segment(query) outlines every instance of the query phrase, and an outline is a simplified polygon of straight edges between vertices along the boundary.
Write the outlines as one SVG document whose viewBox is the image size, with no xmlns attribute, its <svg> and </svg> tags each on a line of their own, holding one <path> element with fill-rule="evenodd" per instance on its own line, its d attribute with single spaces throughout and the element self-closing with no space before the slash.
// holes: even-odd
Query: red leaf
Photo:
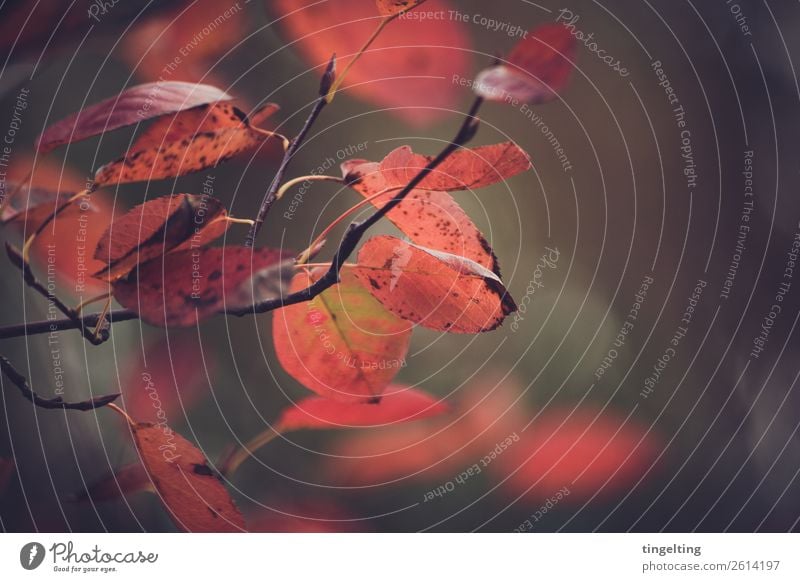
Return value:
<svg viewBox="0 0 800 582">
<path fill-rule="evenodd" d="M 445 192 L 430 190 L 415 190 L 408 193 L 401 203 L 387 214 L 387 218 L 414 242 L 419 245 L 467 257 L 496 273 L 500 273 L 497 260 L 489 244 L 480 231 L 452 197 Z M 393 189 L 380 170 L 380 164 L 358 160 L 352 160 L 342 165 L 345 178 L 349 185 L 365 197 L 376 196 L 371 202 L 376 208 L 381 208 L 398 194 L 398 188 Z M 386 191 L 384 195 L 379 194 Z"/>
<path fill-rule="evenodd" d="M 483 70 L 476 78 L 473 87 L 476 93 L 489 100 L 502 101 L 513 99 L 527 103 L 540 104 L 554 99 L 567 83 L 572 71 L 576 44 L 574 38 L 566 27 L 560 24 L 549 24 L 530 31 L 525 39 L 521 40 L 510 53 L 506 62 Z"/>
<path fill-rule="evenodd" d="M 308 302 L 287 307 L 276 312 L 273 321 L 273 339 L 277 358 L 288 373 L 307 388 L 325 397 L 348 402 L 369 399 L 381 394 L 403 365 L 411 334 L 411 325 L 389 312 L 345 269 L 341 275 L 341 282 Z M 293 279 L 290 291 L 295 292 L 306 288 L 324 273 L 321 268 L 310 273 L 298 273 Z"/>
<path fill-rule="evenodd" d="M 37 148 L 42 154 L 64 144 L 71 143 L 150 119 L 214 102 L 229 100 L 233 98 L 213 86 L 175 81 L 158 82 L 134 86 L 115 96 L 77 112 L 48 127 L 37 139 Z"/>
<path fill-rule="evenodd" d="M 208 378 L 214 376 L 216 365 L 215 351 L 203 350 L 196 333 L 179 334 L 173 331 L 168 338 L 162 338 L 147 345 L 145 353 L 141 357 L 133 359 L 126 370 L 121 383 L 124 407 L 132 416 L 143 421 L 175 423 L 186 416 L 186 411 L 204 397 L 210 388 Z"/>
<path fill-rule="evenodd" d="M 451 112 L 461 100 L 460 88 L 450 80 L 456 75 L 467 76 L 470 65 L 470 43 L 465 24 L 453 19 L 425 20 L 398 18 L 384 29 L 376 41 L 349 72 L 342 91 L 389 110 L 403 119 L 419 125 L 429 123 Z M 369 1 L 321 2 L 309 0 L 279 0 L 270 4 L 287 35 L 296 42 L 302 55 L 312 67 L 324 67 L 334 52 L 343 63 L 357 52 L 378 26 L 379 19 Z M 430 0 L 425 6 L 436 12 L 452 10 L 454 6 L 445 0 Z"/>
<path fill-rule="evenodd" d="M 253 128 L 244 113 L 227 103 L 217 103 L 203 106 L 159 119 L 142 134 L 124 156 L 101 167 L 95 174 L 95 182 L 99 185 L 109 185 L 176 177 L 211 167 L 260 145 L 268 139 L 268 135 Z M 268 104 L 254 114 L 260 121 L 277 110 L 277 105 Z"/>
<path fill-rule="evenodd" d="M 136 207 L 112 223 L 97 244 L 94 257 L 108 264 L 94 276 L 104 280 L 113 281 L 125 275 L 138 264 L 172 251 L 200 248 L 225 233 L 229 223 L 224 218 L 227 214 L 221 202 L 213 197 L 188 194 L 175 194 L 152 200 Z"/>
<path fill-rule="evenodd" d="M 156 492 L 151 479 L 143 465 L 139 461 L 121 467 L 112 473 L 89 485 L 87 489 L 74 495 L 74 501 L 81 502 L 90 502 L 94 503 L 114 500 L 143 491 Z"/>
<path fill-rule="evenodd" d="M 122 305 L 137 312 L 141 319 L 153 325 L 164 326 L 191 326 L 227 308 L 242 308 L 252 304 L 251 289 L 254 277 L 263 279 L 256 291 L 265 290 L 265 295 L 256 295 L 259 300 L 276 297 L 285 292 L 283 287 L 288 275 L 282 262 L 292 253 L 265 248 L 255 249 L 230 246 L 222 248 L 207 248 L 170 253 L 162 257 L 141 264 L 125 278 L 113 283 L 114 298 Z"/>
<path fill-rule="evenodd" d="M 642 477 L 657 453 L 655 442 L 642 427 L 608 413 L 596 414 L 589 411 L 548 410 L 542 413 L 526 431 L 520 433 L 521 441 L 502 455 L 493 468 L 501 479 L 509 478 L 502 484 L 508 495 L 527 495 L 537 500 L 549 496 L 566 486 L 570 492 L 569 500 L 584 500 L 597 493 L 602 497 L 622 491 Z"/>
<path fill-rule="evenodd" d="M 460 149 L 450 156 L 422 180 L 418 187 L 444 191 L 477 189 L 508 179 L 532 167 L 528 155 L 513 142 L 505 142 L 471 149 Z M 431 157 L 414 154 L 409 146 L 403 146 L 391 152 L 380 164 L 380 170 L 390 186 L 404 186 L 409 182 L 431 161 Z"/>
<path fill-rule="evenodd" d="M 173 431 L 165 424 L 138 423 L 131 426 L 136 446 L 146 470 L 172 519 L 181 530 L 189 532 L 228 532 L 245 531 L 244 520 L 218 476 L 209 466 L 203 453 L 181 436 Z"/>
<path fill-rule="evenodd" d="M 385 307 L 401 317 L 432 329 L 460 333 L 475 333 L 492 330 L 498 327 L 506 316 L 516 310 L 516 306 L 500 280 L 493 272 L 466 258 L 420 247 L 390 236 L 379 236 L 371 239 L 360 249 L 355 275 Z"/>
<path fill-rule="evenodd" d="M 423 392 L 399 385 L 394 385 L 389 388 L 390 392 L 381 396 L 378 402 L 367 402 L 345 403 L 319 397 L 310 397 L 300 401 L 290 408 L 284 411 L 277 423 L 276 430 L 282 432 L 305 429 L 319 429 L 365 427 L 376 427 L 418 420 L 445 413 L 448 409 L 441 401 Z"/>
</svg>

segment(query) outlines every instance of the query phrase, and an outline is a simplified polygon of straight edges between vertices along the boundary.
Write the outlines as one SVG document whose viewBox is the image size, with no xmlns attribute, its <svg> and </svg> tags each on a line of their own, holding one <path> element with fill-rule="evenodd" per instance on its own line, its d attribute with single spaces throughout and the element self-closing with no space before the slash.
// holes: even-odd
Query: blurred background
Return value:
<svg viewBox="0 0 800 582">
<path fill-rule="evenodd" d="M 385 428 L 297 432 L 272 442 L 244 464 L 227 485 L 255 531 L 796 531 L 800 517 L 800 395 L 797 387 L 800 280 L 794 280 L 793 242 L 800 231 L 797 145 L 800 93 L 795 63 L 800 56 L 800 6 L 790 2 L 592 1 L 553 2 L 428 0 L 412 18 L 397 19 L 354 69 L 332 106 L 326 108 L 289 171 L 293 177 L 316 171 L 338 174 L 338 163 L 353 157 L 378 160 L 401 144 L 432 155 L 453 135 L 472 96 L 462 83 L 516 43 L 526 29 L 558 20 L 569 23 L 579 42 L 573 78 L 559 100 L 529 109 L 487 103 L 476 145 L 513 140 L 531 155 L 534 169 L 491 188 L 454 194 L 493 245 L 510 292 L 522 309 L 496 331 L 471 337 L 417 329 L 398 381 L 438 395 L 453 409 L 448 416 Z M 245 112 L 271 100 L 282 108 L 270 121 L 282 134 L 295 135 L 315 98 L 321 70 L 333 51 L 343 64 L 378 23 L 373 1 L 62 2 L 31 3 L 3 2 L 0 13 L 4 57 L 0 71 L 0 132 L 6 136 L 6 177 L 20 179 L 33 168 L 33 184 L 77 192 L 99 166 L 121 155 L 142 127 L 127 128 L 36 156 L 35 136 L 54 121 L 135 84 L 163 79 L 210 83 L 234 95 Z M 272 349 L 271 314 L 252 318 L 215 318 L 194 328 L 163 330 L 134 321 L 115 325 L 110 342 L 94 348 L 72 332 L 2 340 L 1 350 L 45 396 L 55 392 L 54 349 L 62 365 L 65 398 L 122 391 L 124 408 L 142 421 L 154 414 L 142 374 L 152 375 L 170 425 L 216 461 L 233 445 L 248 441 L 308 391 L 282 371 Z M 87 487 L 137 458 L 129 436 L 114 413 L 37 410 L 3 377 L 0 441 L 0 526 L 6 531 L 171 531 L 175 528 L 155 496 L 145 492 L 109 499 L 76 500 Z M 113 214 L 170 192 L 200 192 L 211 175 L 215 193 L 236 217 L 253 216 L 280 160 L 280 147 L 268 141 L 262 148 L 205 172 L 169 180 L 102 189 L 94 194 L 89 236 L 99 237 Z M 361 198 L 335 184 L 318 183 L 299 196 L 292 190 L 270 214 L 259 242 L 301 250 L 329 222 Z M 47 318 L 47 303 L 28 290 L 8 262 L 0 282 L 0 326 Z M 75 292 L 76 224 L 64 220 L 54 234 L 60 264 L 58 293 L 73 304 L 100 291 Z M 246 229 L 235 225 L 225 236 L 238 245 Z M 1 236 L 19 245 L 20 233 L 7 226 Z"/>
</svg>

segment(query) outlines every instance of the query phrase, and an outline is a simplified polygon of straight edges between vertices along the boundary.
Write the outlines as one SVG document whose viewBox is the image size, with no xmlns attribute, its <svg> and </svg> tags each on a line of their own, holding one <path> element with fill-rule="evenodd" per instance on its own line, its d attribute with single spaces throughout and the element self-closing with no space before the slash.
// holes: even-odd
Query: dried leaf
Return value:
<svg viewBox="0 0 800 582">
<path fill-rule="evenodd" d="M 402 202 L 385 216 L 415 243 L 425 247 L 439 250 L 466 257 L 499 274 L 498 262 L 490 246 L 478 228 L 450 195 L 441 191 L 415 189 L 408 193 Z M 398 194 L 399 189 L 391 187 L 377 163 L 353 160 L 342 165 L 347 183 L 365 197 L 377 196 L 370 202 L 377 208 L 381 208 Z"/>
<path fill-rule="evenodd" d="M 37 139 L 37 148 L 41 153 L 45 153 L 61 145 L 76 142 L 87 138 L 168 114 L 219 101 L 226 101 L 233 98 L 217 88 L 207 85 L 174 81 L 161 81 L 134 86 L 115 96 L 77 112 L 48 127 Z"/>
<path fill-rule="evenodd" d="M 113 285 L 114 296 L 120 304 L 137 312 L 145 322 L 159 326 L 191 326 L 227 308 L 244 307 L 237 303 L 231 304 L 229 300 L 241 296 L 241 285 L 248 285 L 254 274 L 270 266 L 276 265 L 290 256 L 290 252 L 266 248 L 253 249 L 242 247 L 229 246 L 222 248 L 206 248 L 171 253 L 139 265 L 125 278 L 116 281 Z M 283 270 L 275 270 L 275 277 L 283 276 Z"/>
<path fill-rule="evenodd" d="M 245 530 L 244 520 L 217 474 L 208 464 L 207 460 L 201 451 L 165 424 L 138 423 L 131 426 L 136 446 L 146 470 L 162 501 L 176 524 L 181 530 L 189 532 L 233 532 Z"/>
<path fill-rule="evenodd" d="M 418 187 L 434 190 L 450 191 L 455 190 L 470 190 L 485 187 L 510 178 L 532 167 L 528 155 L 511 141 L 469 149 L 463 148 L 453 153 L 434 170 L 423 179 Z M 432 157 L 415 154 L 407 145 L 396 149 L 386 156 L 380 165 L 380 170 L 390 186 L 404 186 L 409 182 L 431 161 Z"/>
<path fill-rule="evenodd" d="M 94 257 L 108 264 L 94 276 L 110 282 L 124 276 L 138 264 L 172 251 L 201 248 L 224 233 L 229 225 L 228 221 L 219 219 L 228 216 L 221 202 L 213 197 L 188 194 L 174 194 L 149 201 L 136 207 L 112 223 L 97 244 Z"/>
<path fill-rule="evenodd" d="M 290 306 L 276 311 L 273 321 L 273 338 L 277 357 L 284 369 L 299 382 L 311 390 L 325 397 L 347 402 L 371 399 L 381 394 L 404 364 L 411 334 L 411 325 L 386 310 L 346 269 L 339 284 L 326 290 L 309 302 Z M 317 269 L 310 274 L 298 273 L 292 282 L 290 292 L 302 290 L 320 278 L 325 270 Z"/>
<path fill-rule="evenodd" d="M 435 416 L 447 412 L 447 407 L 443 402 L 426 393 L 405 386 L 391 385 L 387 394 L 382 395 L 377 402 L 338 402 L 327 398 L 311 397 L 302 400 L 283 412 L 277 423 L 276 430 L 283 432 L 305 429 L 322 429 L 384 426 L 413 421 Z"/>
<path fill-rule="evenodd" d="M 574 38 L 566 27 L 560 24 L 549 24 L 530 31 L 527 36 L 516 45 L 508 57 L 507 62 L 484 69 L 476 78 L 473 87 L 477 94 L 489 100 L 498 101 L 511 101 L 516 100 L 527 103 L 540 104 L 554 99 L 567 83 L 572 71 L 576 44 Z"/>
<path fill-rule="evenodd" d="M 176 177 L 208 168 L 258 146 L 269 138 L 266 134 L 255 130 L 244 113 L 228 103 L 214 103 L 178 113 L 158 120 L 142 134 L 124 156 L 101 167 L 95 174 L 95 182 L 99 185 L 109 185 Z M 274 104 L 268 104 L 254 115 L 259 121 L 265 119 L 265 114 L 270 114 L 278 109 Z"/>
<path fill-rule="evenodd" d="M 492 330 L 498 327 L 506 316 L 516 310 L 516 306 L 500 280 L 492 271 L 467 258 L 417 246 L 390 236 L 379 236 L 371 239 L 360 249 L 355 275 L 383 305 L 398 316 L 431 329 L 460 333 L 475 333 Z"/>
</svg>

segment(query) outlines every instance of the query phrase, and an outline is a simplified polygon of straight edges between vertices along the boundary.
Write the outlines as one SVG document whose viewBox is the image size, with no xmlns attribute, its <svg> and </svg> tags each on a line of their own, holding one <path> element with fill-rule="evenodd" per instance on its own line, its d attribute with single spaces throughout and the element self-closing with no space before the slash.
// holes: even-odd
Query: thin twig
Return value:
<svg viewBox="0 0 800 582">
<path fill-rule="evenodd" d="M 24 397 L 39 407 L 47 409 L 63 409 L 87 411 L 108 405 L 119 397 L 119 393 L 105 395 L 92 398 L 88 400 L 77 402 L 66 402 L 59 396 L 52 398 L 45 398 L 39 395 L 30 388 L 25 377 L 12 365 L 8 359 L 0 354 L 0 368 L 13 384 L 17 386 Z"/>
<path fill-rule="evenodd" d="M 253 247 L 258 234 L 271 207 L 277 199 L 277 193 L 282 183 L 290 162 L 307 136 L 311 128 L 328 102 L 326 98 L 328 91 L 332 85 L 335 73 L 335 54 L 331 59 L 322 77 L 318 96 L 311 111 L 300 132 L 291 142 L 285 153 L 276 173 L 268 189 L 263 198 L 257 215 L 252 226 L 249 230 L 245 242 L 245 246 Z"/>
<path fill-rule="evenodd" d="M 362 222 L 350 224 L 344 236 L 327 272 L 313 284 L 307 288 L 288 295 L 267 300 L 245 308 L 230 309 L 222 312 L 227 315 L 241 316 L 264 313 L 287 306 L 311 300 L 330 287 L 338 283 L 338 273 L 356 247 L 367 230 L 393 209 L 437 167 L 453 153 L 472 139 L 478 129 L 478 120 L 475 116 L 484 100 L 477 98 L 470 109 L 455 138 L 441 152 L 416 174 L 414 178 L 383 206 Z M 90 314 L 76 320 L 68 319 L 43 321 L 0 327 L 0 339 L 45 333 L 57 330 L 77 329 L 82 325 L 94 327 L 101 319 L 99 314 Z M 120 322 L 139 318 L 135 311 L 127 309 L 109 311 L 106 317 L 109 325 Z"/>
</svg>

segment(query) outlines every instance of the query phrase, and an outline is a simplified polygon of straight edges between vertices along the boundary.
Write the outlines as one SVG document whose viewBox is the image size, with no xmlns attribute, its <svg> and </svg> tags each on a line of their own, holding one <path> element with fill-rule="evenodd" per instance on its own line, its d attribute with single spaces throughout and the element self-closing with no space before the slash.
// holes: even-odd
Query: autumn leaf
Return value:
<svg viewBox="0 0 800 582">
<path fill-rule="evenodd" d="M 457 150 L 421 181 L 419 188 L 447 191 L 458 190 L 471 190 L 488 186 L 508 179 L 531 168 L 531 163 L 527 154 L 513 142 L 505 142 L 471 149 L 464 148 Z M 406 145 L 394 150 L 384 158 L 380 165 L 380 170 L 389 186 L 405 186 L 431 161 L 432 157 L 416 154 Z"/>
<path fill-rule="evenodd" d="M 500 280 L 492 271 L 467 258 L 421 247 L 390 236 L 378 236 L 367 241 L 358 254 L 358 265 L 353 270 L 355 275 L 383 305 L 398 316 L 431 329 L 459 333 L 475 333 L 492 330 L 498 327 L 506 316 L 516 310 L 516 306 Z"/>
<path fill-rule="evenodd" d="M 492 468 L 503 483 L 502 488 L 510 496 L 524 496 L 534 501 L 547 497 L 564 487 L 569 488 L 569 501 L 583 501 L 597 494 L 604 497 L 623 491 L 641 478 L 657 454 L 656 443 L 645 428 L 609 412 L 597 413 L 587 410 L 546 409 L 538 415 L 531 426 L 519 435 L 521 440 L 501 456 Z"/>
<path fill-rule="evenodd" d="M 392 16 L 410 10 L 426 1 L 424 0 L 376 0 L 376 3 L 379 13 L 384 16 Z"/>
<path fill-rule="evenodd" d="M 145 469 L 168 512 L 179 529 L 189 532 L 233 532 L 245 530 L 244 520 L 217 474 L 208 464 L 207 460 L 201 451 L 165 424 L 137 423 L 131 425 L 135 444 Z"/>
<path fill-rule="evenodd" d="M 113 281 L 125 275 L 139 263 L 145 262 L 169 252 L 202 247 L 223 234 L 228 227 L 227 214 L 222 203 L 214 197 L 188 194 L 174 194 L 146 202 L 136 207 L 112 223 L 98 242 L 94 255 L 96 259 L 108 264 L 93 276 L 108 281 Z"/>
<path fill-rule="evenodd" d="M 458 86 L 450 81 L 455 76 L 467 77 L 470 66 L 471 45 L 466 25 L 455 19 L 433 20 L 416 20 L 397 18 L 382 31 L 377 39 L 347 74 L 347 83 L 338 91 L 376 105 L 416 125 L 425 125 L 445 116 L 458 106 L 462 96 Z M 380 20 L 372 3 L 364 1 L 332 2 L 314 2 L 310 0 L 278 0 L 269 4 L 289 40 L 287 44 L 296 47 L 311 67 L 325 67 L 334 52 L 342 62 L 358 53 L 362 45 L 373 33 Z M 426 7 L 433 11 L 455 10 L 448 0 L 428 0 Z"/>
<path fill-rule="evenodd" d="M 165 115 L 220 101 L 226 101 L 233 98 L 214 86 L 176 81 L 160 81 L 134 86 L 115 96 L 77 112 L 48 127 L 37 139 L 37 148 L 40 153 L 45 153 L 61 145 L 76 142 L 97 135 Z"/>
<path fill-rule="evenodd" d="M 58 201 L 63 202 L 73 196 L 75 192 L 60 192 L 36 186 L 30 187 L 26 184 L 15 182 L 6 182 L 6 190 L 15 194 L 4 201 L 0 215 L 0 221 L 4 224 L 15 223 L 22 226 L 23 232 L 32 233 L 53 211 L 57 207 Z"/>
<path fill-rule="evenodd" d="M 445 413 L 448 409 L 444 403 L 428 394 L 405 386 L 393 385 L 388 388 L 387 393 L 383 394 L 377 402 L 342 402 L 320 397 L 305 398 L 283 412 L 276 424 L 276 431 L 283 433 L 293 430 L 365 427 L 376 427 L 419 420 Z"/>
<path fill-rule="evenodd" d="M 386 217 L 416 244 L 466 257 L 499 274 L 499 265 L 490 245 L 478 228 L 453 198 L 444 191 L 414 189 L 408 193 L 399 205 L 387 213 Z M 365 198 L 370 198 L 370 203 L 377 208 L 381 208 L 398 194 L 399 190 L 386 180 L 379 164 L 360 160 L 352 160 L 342 165 L 345 181 Z"/>
<path fill-rule="evenodd" d="M 341 282 L 323 292 L 309 302 L 285 307 L 275 313 L 273 321 L 273 339 L 278 360 L 286 371 L 301 384 L 324 397 L 346 402 L 361 401 L 379 396 L 403 366 L 411 335 L 411 325 L 386 310 L 347 269 L 341 273 Z M 321 277 L 325 270 L 317 269 L 309 273 L 298 273 L 292 281 L 290 293 L 304 289 Z"/>
<path fill-rule="evenodd" d="M 533 30 L 513 48 L 506 61 L 483 70 L 476 78 L 473 87 L 477 94 L 489 100 L 498 101 L 509 101 L 514 100 L 534 104 L 540 104 L 554 99 L 567 83 L 571 74 L 575 57 L 575 40 L 566 27 L 560 24 L 548 24 Z"/>
<path fill-rule="evenodd" d="M 258 146 L 269 138 L 269 132 L 260 131 L 254 126 L 251 118 L 229 103 L 216 103 L 198 107 L 159 119 L 142 134 L 124 156 L 99 168 L 95 174 L 95 183 L 99 185 L 109 185 L 176 177 L 208 168 Z M 274 104 L 268 104 L 253 114 L 255 120 L 262 121 L 278 109 Z"/>
<path fill-rule="evenodd" d="M 254 249 L 243 247 L 228 246 L 223 248 L 205 248 L 171 253 L 141 264 L 126 277 L 113 283 L 113 295 L 120 304 L 135 311 L 143 321 L 158 326 L 191 326 L 227 308 L 246 308 L 250 303 L 243 304 L 241 297 L 247 297 L 252 285 L 252 278 L 268 268 L 280 266 L 293 253 L 266 248 Z M 272 275 L 272 286 L 264 285 L 263 289 L 274 289 L 271 295 L 257 297 L 262 300 L 279 296 L 287 280 L 286 269 L 276 268 Z"/>
<path fill-rule="evenodd" d="M 155 488 L 144 466 L 139 461 L 123 466 L 89 485 L 85 490 L 71 496 L 71 500 L 78 502 L 89 502 L 94 503 L 114 500 L 143 491 L 156 492 Z"/>
</svg>

